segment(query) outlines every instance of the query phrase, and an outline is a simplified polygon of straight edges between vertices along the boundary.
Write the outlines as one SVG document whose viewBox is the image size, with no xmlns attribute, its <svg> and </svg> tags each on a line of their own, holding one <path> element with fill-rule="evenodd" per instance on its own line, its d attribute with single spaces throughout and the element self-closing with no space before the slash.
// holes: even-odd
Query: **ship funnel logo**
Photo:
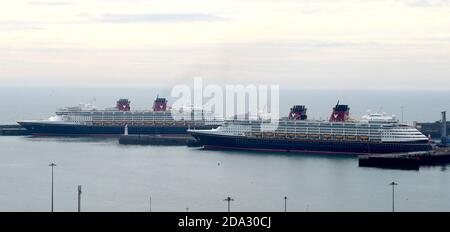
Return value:
<svg viewBox="0 0 450 232">
<path fill-rule="evenodd" d="M 202 77 L 195 77 L 193 80 L 193 86 L 185 85 L 177 85 L 172 88 L 171 96 L 177 99 L 174 103 L 172 109 L 172 114 L 174 119 L 178 119 L 189 120 L 180 115 L 178 108 L 188 105 L 190 105 L 197 109 L 202 109 L 202 113 L 198 114 L 193 114 L 194 120 L 202 120 L 204 116 L 203 112 L 210 112 L 214 115 L 219 118 L 239 120 L 263 120 L 261 131 L 272 131 L 278 129 L 279 109 L 279 85 L 227 85 L 223 86 L 212 84 L 204 85 Z"/>
</svg>

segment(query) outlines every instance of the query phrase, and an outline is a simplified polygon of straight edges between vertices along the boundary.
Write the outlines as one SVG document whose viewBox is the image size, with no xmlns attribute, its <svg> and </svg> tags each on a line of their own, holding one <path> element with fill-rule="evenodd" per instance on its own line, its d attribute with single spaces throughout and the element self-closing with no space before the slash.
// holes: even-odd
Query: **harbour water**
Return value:
<svg viewBox="0 0 450 232">
<path fill-rule="evenodd" d="M 175 146 L 119 146 L 117 139 L 103 138 L 33 137 L 27 136 L 13 137 L 2 136 L 0 140 L 0 211 L 50 211 L 51 169 L 47 164 L 55 162 L 55 211 L 77 211 L 77 185 L 83 185 L 82 211 L 150 211 L 150 198 L 152 211 L 194 211 L 226 211 L 226 202 L 222 201 L 229 195 L 236 200 L 231 203 L 231 211 L 284 211 L 284 196 L 288 196 L 287 205 L 288 211 L 391 211 L 392 189 L 388 184 L 393 181 L 398 182 L 395 193 L 397 211 L 448 211 L 450 207 L 449 166 L 421 167 L 419 171 L 390 170 L 358 167 L 358 158 L 350 156 L 330 156 L 306 154 L 237 152 L 229 151 L 211 151 Z M 338 98 L 344 103 L 349 104 L 354 115 L 362 115 L 367 108 L 377 109 L 382 106 L 384 111 L 400 115 L 400 107 L 404 106 L 405 118 L 409 120 L 432 121 L 439 119 L 439 112 L 450 108 L 450 94 L 443 92 L 386 92 L 292 91 L 288 97 L 286 91 L 281 95 L 282 107 L 287 109 L 294 104 L 307 104 L 309 115 L 325 118 Z M 0 98 L 9 100 L 0 109 L 0 122 L 9 123 L 19 119 L 45 118 L 58 107 L 74 104 L 96 97 L 98 106 L 111 106 L 119 97 L 127 96 L 135 106 L 142 107 L 150 105 L 157 90 L 82 90 L 16 89 L 8 88 L 0 93 Z"/>
<path fill-rule="evenodd" d="M 223 199 L 229 195 L 236 200 L 232 203 L 232 211 L 283 211 L 283 197 L 288 195 L 288 211 L 389 211 L 391 206 L 391 189 L 388 183 L 394 180 L 399 183 L 396 193 L 397 200 L 396 206 L 398 211 L 448 211 L 449 205 L 450 187 L 448 183 L 450 172 L 447 167 L 436 167 L 422 168 L 418 171 L 387 170 L 372 168 L 359 168 L 357 158 L 340 156 L 336 157 L 295 154 L 224 152 L 226 151 L 203 151 L 196 148 L 157 146 L 120 146 L 115 139 L 63 138 L 0 137 L 0 182 L 2 186 L 0 193 L 0 211 L 48 211 L 50 206 L 51 168 L 47 164 L 55 161 L 55 211 L 76 211 L 77 185 L 83 185 L 82 205 L 83 211 L 150 211 L 149 197 L 152 196 L 152 211 L 183 211 L 188 207 L 190 211 L 226 211 L 226 205 Z"/>
</svg>

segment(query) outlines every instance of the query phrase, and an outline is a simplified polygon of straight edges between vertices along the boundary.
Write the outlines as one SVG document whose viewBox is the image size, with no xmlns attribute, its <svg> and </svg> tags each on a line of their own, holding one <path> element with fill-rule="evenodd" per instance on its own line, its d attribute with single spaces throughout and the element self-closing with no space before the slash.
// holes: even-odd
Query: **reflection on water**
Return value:
<svg viewBox="0 0 450 232">
<path fill-rule="evenodd" d="M 44 141 L 63 142 L 70 142 L 95 143 L 108 143 L 117 142 L 117 137 L 86 137 L 66 136 L 25 136 L 24 139 L 29 141 L 38 142 Z"/>
<path fill-rule="evenodd" d="M 49 211 L 50 201 L 51 170 L 48 164 L 55 161 L 55 211 L 76 211 L 77 185 L 83 185 L 83 209 L 87 211 L 148 211 L 148 196 L 152 197 L 152 211 L 185 211 L 186 207 L 191 211 L 226 211 L 226 205 L 222 200 L 228 196 L 234 197 L 233 211 L 283 211 L 284 205 L 283 196 L 289 196 L 288 209 L 294 211 L 373 211 L 391 211 L 391 189 L 388 184 L 393 181 L 400 183 L 396 190 L 396 207 L 398 211 L 450 211 L 449 192 L 450 173 L 445 166 L 425 167 L 417 171 L 388 170 L 372 168 L 359 168 L 357 158 L 352 156 L 303 154 L 295 153 L 270 153 L 231 151 L 212 151 L 195 148 L 158 146 L 120 146 L 115 138 L 34 137 L 0 137 L 0 199 L 1 211 Z"/>
<path fill-rule="evenodd" d="M 302 159 L 306 158 L 315 159 L 330 159 L 334 160 L 349 159 L 357 159 L 357 156 L 349 154 L 333 154 L 329 155 L 325 154 L 303 153 L 299 152 L 281 152 L 259 151 L 254 151 L 250 150 L 246 151 L 235 150 L 229 149 L 231 150 L 211 150 L 200 148 L 195 148 L 200 152 L 215 153 L 227 155 L 240 156 L 269 156 L 284 157 L 292 159 Z"/>
</svg>

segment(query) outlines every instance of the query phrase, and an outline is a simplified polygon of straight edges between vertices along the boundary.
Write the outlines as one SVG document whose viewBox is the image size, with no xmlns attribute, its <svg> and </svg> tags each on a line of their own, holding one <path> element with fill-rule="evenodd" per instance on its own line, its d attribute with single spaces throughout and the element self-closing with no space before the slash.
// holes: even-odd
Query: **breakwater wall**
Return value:
<svg viewBox="0 0 450 232">
<path fill-rule="evenodd" d="M 192 136 L 188 135 L 177 136 L 157 135 L 121 135 L 119 138 L 119 144 L 128 145 L 160 145 L 183 146 L 197 146 L 196 141 Z"/>
<path fill-rule="evenodd" d="M 30 135 L 30 134 L 26 129 L 21 126 L 17 124 L 18 125 L 0 125 L 0 136 L 17 136 Z"/>
</svg>

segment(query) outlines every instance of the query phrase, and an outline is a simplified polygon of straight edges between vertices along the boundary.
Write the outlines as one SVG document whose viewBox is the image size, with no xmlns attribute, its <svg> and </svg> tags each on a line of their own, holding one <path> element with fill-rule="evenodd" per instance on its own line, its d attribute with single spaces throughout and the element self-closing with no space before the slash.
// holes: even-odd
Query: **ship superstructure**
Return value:
<svg viewBox="0 0 450 232">
<path fill-rule="evenodd" d="M 351 118 L 349 113 L 351 109 L 346 105 L 336 104 L 328 121 L 307 120 L 306 106 L 293 106 L 287 118 L 278 119 L 274 130 L 268 130 L 264 120 L 228 120 L 221 126 L 215 129 L 207 130 L 199 130 L 193 129 L 189 131 L 206 149 L 233 149 L 296 152 L 329 153 L 363 154 L 370 153 L 384 153 L 418 151 L 430 150 L 431 146 L 426 136 L 413 127 L 399 122 L 394 116 L 389 116 L 384 113 L 369 113 L 365 115 L 358 121 Z"/>
</svg>

